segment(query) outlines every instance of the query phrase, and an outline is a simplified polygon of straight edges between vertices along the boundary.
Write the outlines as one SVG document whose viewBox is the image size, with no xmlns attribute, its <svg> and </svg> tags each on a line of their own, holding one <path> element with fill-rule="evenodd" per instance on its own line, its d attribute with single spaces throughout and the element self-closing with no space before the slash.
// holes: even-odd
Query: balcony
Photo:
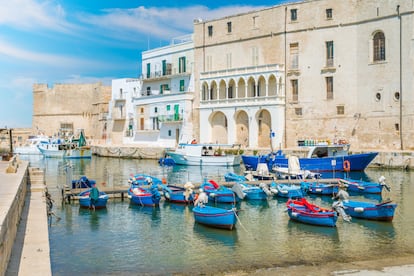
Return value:
<svg viewBox="0 0 414 276">
<path fill-rule="evenodd" d="M 179 114 L 175 114 L 171 115 L 158 115 L 157 117 L 159 122 L 165 123 L 168 122 L 179 122 L 183 121 L 183 116 Z"/>
</svg>

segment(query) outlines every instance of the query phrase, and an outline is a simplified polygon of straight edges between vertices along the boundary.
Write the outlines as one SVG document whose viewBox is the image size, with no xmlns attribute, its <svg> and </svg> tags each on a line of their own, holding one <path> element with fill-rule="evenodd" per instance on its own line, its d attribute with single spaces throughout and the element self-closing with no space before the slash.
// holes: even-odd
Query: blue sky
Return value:
<svg viewBox="0 0 414 276">
<path fill-rule="evenodd" d="M 141 51 L 167 45 L 172 38 L 193 33 L 193 19 L 200 18 L 207 20 L 272 6 L 291 1 L 281 0 L 250 0 L 202 1 L 202 5 L 195 1 L 146 1 L 124 0 L 0 0 L 0 93 L 1 97 L 0 120 L 0 127 L 31 127 L 33 103 L 32 96 L 32 84 L 37 83 L 47 83 L 51 86 L 56 83 L 89 83 L 99 81 L 109 86 L 112 79 L 139 76 L 141 65 Z"/>
</svg>

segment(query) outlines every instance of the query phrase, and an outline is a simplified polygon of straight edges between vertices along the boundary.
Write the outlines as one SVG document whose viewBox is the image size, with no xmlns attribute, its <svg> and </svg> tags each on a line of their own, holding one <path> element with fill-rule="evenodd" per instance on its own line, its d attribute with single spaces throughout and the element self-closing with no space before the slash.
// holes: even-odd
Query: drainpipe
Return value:
<svg viewBox="0 0 414 276">
<path fill-rule="evenodd" d="M 403 132 L 402 107 L 403 100 L 402 95 L 403 97 L 402 84 L 402 22 L 400 12 L 400 5 L 397 5 L 397 12 L 399 23 L 399 74 L 400 94 L 400 99 L 399 97 L 400 103 L 399 117 L 400 125 L 400 149 L 404 151 L 403 138 Z"/>
</svg>

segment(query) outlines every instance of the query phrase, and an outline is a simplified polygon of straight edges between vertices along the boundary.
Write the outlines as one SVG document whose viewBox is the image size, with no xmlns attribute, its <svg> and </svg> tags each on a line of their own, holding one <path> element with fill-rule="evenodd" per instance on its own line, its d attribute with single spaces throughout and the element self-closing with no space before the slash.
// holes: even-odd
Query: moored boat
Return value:
<svg viewBox="0 0 414 276">
<path fill-rule="evenodd" d="M 231 189 L 224 186 L 220 186 L 218 183 L 213 180 L 204 180 L 200 187 L 207 195 L 209 199 L 210 200 L 214 202 L 221 203 L 233 203 L 237 202 L 241 200 L 241 198 L 236 195 Z"/>
<path fill-rule="evenodd" d="M 337 193 L 339 189 L 338 184 L 326 183 L 322 183 L 315 181 L 304 181 L 300 184 L 302 189 L 305 193 L 321 195 L 332 195 Z"/>
<path fill-rule="evenodd" d="M 96 184 L 96 180 L 92 179 L 88 179 L 86 176 L 82 176 L 78 179 L 74 180 L 73 179 L 71 183 L 72 185 L 72 189 L 85 188 L 91 188 L 93 184 Z"/>
<path fill-rule="evenodd" d="M 187 182 L 183 187 L 175 185 L 167 184 L 169 185 L 163 184 L 161 186 L 163 191 L 163 195 L 166 201 L 172 202 L 173 203 L 177 203 L 188 204 L 193 202 L 194 200 L 195 194 L 193 190 L 194 186 L 191 182 Z"/>
<path fill-rule="evenodd" d="M 322 208 L 314 204 L 309 203 L 304 197 L 298 200 L 289 199 L 286 204 L 287 208 L 288 216 L 289 214 L 290 219 L 298 221 L 303 223 L 321 226 L 335 227 L 338 216 L 336 211 Z"/>
<path fill-rule="evenodd" d="M 67 158 L 73 159 L 92 158 L 92 152 L 91 148 L 87 143 L 83 130 L 80 130 L 79 133 L 78 138 L 71 137 L 71 138 L 66 140 L 64 139 L 53 139 L 48 142 L 50 143 L 41 143 L 37 145 L 38 150 L 41 152 L 44 157 Z"/>
<path fill-rule="evenodd" d="M 377 203 L 357 201 L 343 201 L 342 203 L 344 207 L 345 213 L 353 217 L 364 219 L 372 220 L 387 221 L 392 221 L 394 216 L 395 210 L 398 205 L 389 201 L 381 203 Z"/>
<path fill-rule="evenodd" d="M 370 164 L 373 159 L 377 156 L 378 152 L 358 153 L 350 153 L 350 144 L 320 144 L 312 146 L 300 147 L 307 150 L 306 157 L 299 157 L 300 168 L 303 170 L 308 170 L 313 172 L 344 171 L 362 171 Z M 270 171 L 273 167 L 288 168 L 288 158 L 280 149 L 279 151 L 260 156 L 252 155 L 242 155 L 242 160 L 247 170 L 255 170 L 258 163 L 266 162 Z"/>
<path fill-rule="evenodd" d="M 82 192 L 78 195 L 79 197 L 79 201 L 80 207 L 85 208 L 92 208 L 90 194 L 91 189 L 89 189 Z M 109 198 L 109 197 L 105 192 L 101 191 L 99 191 L 99 196 L 96 202 L 95 203 L 95 209 L 99 209 L 106 208 L 107 202 Z"/>
<path fill-rule="evenodd" d="M 204 205 L 206 206 L 196 206 L 193 208 L 194 218 L 195 222 L 206 225 L 212 227 L 225 229 L 232 230 L 236 224 L 237 220 L 237 209 L 233 208 L 229 210 L 221 208 L 210 206 Z"/>
<path fill-rule="evenodd" d="M 381 194 L 384 187 L 388 190 L 390 190 L 390 189 L 385 183 L 385 177 L 381 176 L 378 183 L 369 181 L 358 180 L 347 178 L 339 179 L 339 182 L 346 187 L 347 191 L 351 193 L 364 193 L 377 194 Z"/>
<path fill-rule="evenodd" d="M 273 182 L 270 185 L 270 191 L 274 193 L 276 196 L 286 198 L 301 198 L 303 197 L 303 193 L 301 187 L 296 185 L 288 184 L 280 184 Z"/>
<path fill-rule="evenodd" d="M 17 147 L 14 149 L 14 153 L 24 155 L 40 155 L 41 153 L 37 146 L 40 144 L 48 144 L 49 142 L 49 137 L 48 137 L 44 135 L 37 135 L 35 136 L 30 136 L 26 141 L 24 145 Z"/>
<path fill-rule="evenodd" d="M 159 183 L 152 182 L 152 178 L 146 176 L 145 183 L 151 186 L 148 188 L 143 186 L 143 182 L 136 181 L 136 179 L 132 181 L 129 180 L 130 184 L 128 191 L 128 196 L 130 200 L 130 203 L 143 206 L 158 206 L 161 199 L 161 195 L 158 190 Z"/>
<path fill-rule="evenodd" d="M 180 143 L 177 148 L 173 151 L 167 151 L 167 155 L 171 157 L 175 164 L 180 165 L 213 166 L 240 166 L 241 162 L 241 156 L 234 152 L 238 152 L 238 150 L 234 149 L 234 145 L 220 144 L 192 144 Z"/>
</svg>

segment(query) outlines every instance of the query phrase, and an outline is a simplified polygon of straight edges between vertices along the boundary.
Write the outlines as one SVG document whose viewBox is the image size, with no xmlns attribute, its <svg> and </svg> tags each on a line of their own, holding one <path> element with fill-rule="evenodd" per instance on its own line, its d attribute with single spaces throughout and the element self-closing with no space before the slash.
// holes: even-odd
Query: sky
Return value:
<svg viewBox="0 0 414 276">
<path fill-rule="evenodd" d="M 111 79 L 128 78 L 137 78 L 141 71 L 141 52 L 167 45 L 173 38 L 193 33 L 193 20 L 197 18 L 209 20 L 277 5 L 294 0 L 228 0 L 202 1 L 202 4 L 192 0 L 182 1 L 91 0 L 0 0 L 0 93 L 1 97 L 0 118 L 0 127 L 12 128 L 31 127 L 33 106 L 32 85 L 38 83 L 48 84 L 51 88 L 54 84 L 73 83 L 88 83 L 101 82 L 105 85 L 111 85 Z"/>
</svg>

